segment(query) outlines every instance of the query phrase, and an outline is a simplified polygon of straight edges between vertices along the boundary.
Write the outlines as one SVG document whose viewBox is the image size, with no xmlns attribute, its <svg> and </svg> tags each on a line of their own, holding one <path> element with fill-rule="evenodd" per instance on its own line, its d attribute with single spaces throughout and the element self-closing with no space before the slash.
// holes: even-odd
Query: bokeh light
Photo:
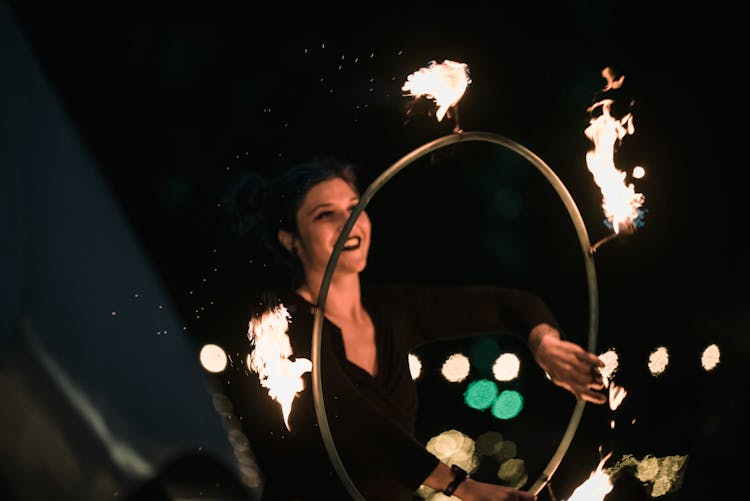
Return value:
<svg viewBox="0 0 750 501">
<path fill-rule="evenodd" d="M 501 353 L 501 349 L 497 340 L 491 337 L 483 336 L 473 341 L 470 346 L 468 352 L 472 366 L 484 373 L 490 371 L 494 362 Z"/>
<path fill-rule="evenodd" d="M 498 357 L 493 365 L 492 370 L 495 379 L 499 381 L 510 381 L 518 377 L 520 366 L 520 360 L 516 354 L 510 353 L 504 353 Z"/>
<path fill-rule="evenodd" d="M 445 379 L 451 382 L 461 382 L 468 376 L 470 369 L 470 360 L 463 354 L 458 353 L 450 356 L 448 358 L 442 365 L 441 372 Z"/>
<path fill-rule="evenodd" d="M 651 374 L 655 376 L 660 375 L 665 371 L 667 366 L 669 363 L 669 354 L 667 348 L 662 346 L 663 347 L 659 347 L 650 354 L 649 359 L 648 366 Z"/>
<path fill-rule="evenodd" d="M 523 408 L 523 397 L 519 392 L 512 390 L 504 390 L 495 400 L 492 404 L 491 412 L 496 418 L 504 420 L 511 419 L 517 416 Z"/>
<path fill-rule="evenodd" d="M 701 356 L 701 364 L 703 368 L 707 371 L 711 371 L 719 364 L 720 360 L 720 351 L 719 347 L 715 344 L 711 344 L 705 348 Z"/>
<path fill-rule="evenodd" d="M 480 379 L 470 383 L 464 393 L 464 401 L 469 407 L 480 410 L 484 410 L 492 406 L 493 402 L 498 395 L 498 388 L 494 382 L 486 379 Z"/>
<path fill-rule="evenodd" d="M 227 356 L 224 350 L 219 346 L 215 344 L 206 344 L 200 351 L 200 361 L 205 370 L 214 373 L 222 372 L 227 367 Z"/>
<path fill-rule="evenodd" d="M 456 464 L 465 470 L 470 473 L 474 471 L 478 463 L 475 451 L 476 446 L 474 440 L 467 435 L 455 429 L 451 429 L 431 438 L 426 445 L 426 449 L 446 464 Z"/>
<path fill-rule="evenodd" d="M 524 460 L 519 458 L 510 458 L 502 463 L 497 473 L 498 478 L 505 482 L 508 485 L 512 487 L 519 488 L 523 486 L 528 481 L 528 476 Z"/>
<path fill-rule="evenodd" d="M 413 380 L 418 379 L 421 374 L 422 364 L 419 358 L 414 354 L 410 353 L 408 356 L 408 361 L 410 373 Z"/>
</svg>

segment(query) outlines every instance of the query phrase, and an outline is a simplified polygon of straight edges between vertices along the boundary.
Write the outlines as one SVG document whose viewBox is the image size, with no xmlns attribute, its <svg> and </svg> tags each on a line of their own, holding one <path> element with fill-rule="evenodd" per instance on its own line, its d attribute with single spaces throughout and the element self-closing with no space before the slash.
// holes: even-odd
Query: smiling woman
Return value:
<svg viewBox="0 0 750 501">
<path fill-rule="evenodd" d="M 238 345 L 238 353 L 252 351 L 250 364 L 236 363 L 223 375 L 225 393 L 232 401 L 264 475 L 264 499 L 375 499 L 412 500 L 421 487 L 466 499 L 534 499 L 533 494 L 502 485 L 478 481 L 455 464 L 445 464 L 414 437 L 418 403 L 416 387 L 409 368 L 409 352 L 428 341 L 503 331 L 527 341 L 538 363 L 557 384 L 584 400 L 603 404 L 602 380 L 592 375 L 592 368 L 602 366 L 597 356 L 562 338 L 555 317 L 539 296 L 523 290 L 490 286 L 449 286 L 410 284 L 362 286 L 359 278 L 367 263 L 373 225 L 364 210 L 348 225 L 360 198 L 353 165 L 329 157 L 296 165 L 271 181 L 251 174 L 232 187 L 224 204 L 237 230 L 260 241 L 273 258 L 277 275 L 262 300 L 247 309 L 249 332 L 228 333 L 230 337 L 246 340 Z M 353 486 L 341 475 L 321 433 L 307 362 L 312 358 L 312 331 L 324 276 L 343 229 L 348 231 L 330 282 L 325 307 L 319 363 L 323 398 L 335 448 Z M 290 394 L 289 388 L 296 388 L 291 403 L 277 397 Z M 263 318 L 281 318 L 285 321 L 264 322 Z"/>
</svg>

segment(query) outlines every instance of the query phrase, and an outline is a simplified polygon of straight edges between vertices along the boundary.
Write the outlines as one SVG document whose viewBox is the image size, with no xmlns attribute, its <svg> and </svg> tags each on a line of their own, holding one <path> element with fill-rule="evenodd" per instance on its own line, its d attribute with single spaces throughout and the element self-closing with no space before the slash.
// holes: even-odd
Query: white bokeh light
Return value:
<svg viewBox="0 0 750 501">
<path fill-rule="evenodd" d="M 712 344 L 706 347 L 701 356 L 701 364 L 703 368 L 707 371 L 713 370 L 720 362 L 720 349 L 716 344 Z"/>
<path fill-rule="evenodd" d="M 461 382 L 468 376 L 470 369 L 470 360 L 463 354 L 458 353 L 450 356 L 448 358 L 444 363 L 441 369 L 442 374 L 449 382 Z"/>
<path fill-rule="evenodd" d="M 520 366 L 520 360 L 514 353 L 504 353 L 497 358 L 494 363 L 492 369 L 493 374 L 496 380 L 501 381 L 510 381 L 518 377 Z"/>
<path fill-rule="evenodd" d="M 478 465 L 478 458 L 475 452 L 476 444 L 472 438 L 460 431 L 455 429 L 450 429 L 430 438 L 425 448 L 443 462 L 447 464 L 455 464 L 461 467 L 468 472 L 473 472 Z"/>
<path fill-rule="evenodd" d="M 650 354 L 648 366 L 651 373 L 654 376 L 662 374 L 666 369 L 669 362 L 669 354 L 667 348 L 662 346 L 663 347 L 659 347 Z"/>
<path fill-rule="evenodd" d="M 422 364 L 419 358 L 415 355 L 410 353 L 408 356 L 409 369 L 411 374 L 412 379 L 415 380 L 421 376 Z"/>
<path fill-rule="evenodd" d="M 208 371 L 214 373 L 222 372 L 226 368 L 227 362 L 227 356 L 224 350 L 219 346 L 215 344 L 205 344 L 200 352 L 200 361 L 202 366 Z"/>
</svg>

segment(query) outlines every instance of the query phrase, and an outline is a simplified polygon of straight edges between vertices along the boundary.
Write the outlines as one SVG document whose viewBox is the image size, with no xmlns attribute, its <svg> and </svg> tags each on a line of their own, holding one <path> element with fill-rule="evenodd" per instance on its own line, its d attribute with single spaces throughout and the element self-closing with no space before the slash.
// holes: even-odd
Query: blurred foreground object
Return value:
<svg viewBox="0 0 750 501">
<path fill-rule="evenodd" d="M 248 448 L 237 445 L 226 422 L 225 411 L 213 403 L 221 400 L 200 367 L 196 349 L 184 332 L 174 306 L 75 130 L 27 44 L 9 5 L 0 1 L 0 205 L 0 429 L 0 499 L 8 500 L 181 499 L 200 496 L 204 499 L 254 499 L 258 473 Z"/>
</svg>

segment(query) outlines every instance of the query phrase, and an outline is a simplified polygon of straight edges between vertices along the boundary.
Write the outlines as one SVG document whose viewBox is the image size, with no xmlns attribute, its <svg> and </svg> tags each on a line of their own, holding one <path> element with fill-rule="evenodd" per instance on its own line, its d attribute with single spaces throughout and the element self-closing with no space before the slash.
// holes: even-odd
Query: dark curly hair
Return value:
<svg viewBox="0 0 750 501">
<path fill-rule="evenodd" d="M 296 288 L 301 284 L 304 277 L 301 263 L 297 256 L 282 246 L 278 239 L 278 230 L 284 230 L 296 236 L 298 232 L 296 215 L 307 193 L 319 183 L 335 178 L 341 178 L 359 193 L 358 182 L 355 165 L 333 156 L 323 156 L 293 165 L 275 178 L 269 178 L 252 173 L 245 173 L 235 178 L 226 191 L 221 204 L 229 220 L 230 227 L 234 235 L 242 240 L 250 240 L 270 255 L 274 265 L 274 270 L 285 275 L 285 280 L 291 287 Z"/>
</svg>

